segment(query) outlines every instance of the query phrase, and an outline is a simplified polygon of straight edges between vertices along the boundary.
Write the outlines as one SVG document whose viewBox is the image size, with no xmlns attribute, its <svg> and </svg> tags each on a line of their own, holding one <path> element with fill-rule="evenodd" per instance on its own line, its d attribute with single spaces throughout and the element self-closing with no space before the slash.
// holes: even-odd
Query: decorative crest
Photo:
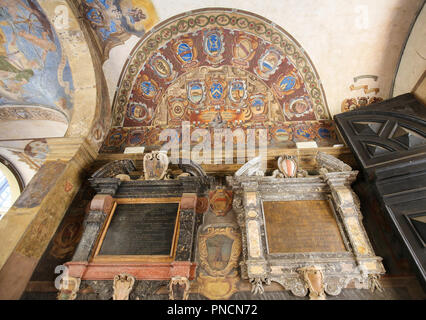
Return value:
<svg viewBox="0 0 426 320">
<path fill-rule="evenodd" d="M 146 154 L 143 161 L 144 167 L 144 174 L 145 180 L 160 180 L 164 178 L 167 172 L 168 167 L 169 163 L 169 159 L 165 153 L 157 151 L 153 151 L 153 152 Z"/>
<path fill-rule="evenodd" d="M 211 191 L 209 194 L 209 199 L 210 207 L 213 212 L 216 216 L 224 216 L 229 212 L 232 207 L 232 191 L 230 191 L 222 189 L 217 189 L 219 190 Z"/>
<path fill-rule="evenodd" d="M 292 156 L 280 156 L 278 160 L 278 166 L 279 170 L 283 173 L 286 178 L 292 178 L 296 177 L 298 169 L 298 166 L 296 161 L 294 157 Z"/>
</svg>

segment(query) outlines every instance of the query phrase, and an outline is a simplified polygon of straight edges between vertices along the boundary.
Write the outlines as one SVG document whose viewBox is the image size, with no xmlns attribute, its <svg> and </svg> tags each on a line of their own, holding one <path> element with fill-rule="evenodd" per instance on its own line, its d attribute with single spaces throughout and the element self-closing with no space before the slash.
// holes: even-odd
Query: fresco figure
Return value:
<svg viewBox="0 0 426 320">
<path fill-rule="evenodd" d="M 82 0 L 82 12 L 99 38 L 104 55 L 104 59 L 108 59 L 110 49 L 123 43 L 132 35 L 141 37 L 159 20 L 151 0 Z"/>
<path fill-rule="evenodd" d="M 0 104 L 40 104 L 60 111 L 68 117 L 72 106 L 71 92 L 73 88 L 71 71 L 66 57 L 63 53 L 58 39 L 49 21 L 37 3 L 33 0 L 18 0 L 14 1 L 0 0 Z"/>
</svg>

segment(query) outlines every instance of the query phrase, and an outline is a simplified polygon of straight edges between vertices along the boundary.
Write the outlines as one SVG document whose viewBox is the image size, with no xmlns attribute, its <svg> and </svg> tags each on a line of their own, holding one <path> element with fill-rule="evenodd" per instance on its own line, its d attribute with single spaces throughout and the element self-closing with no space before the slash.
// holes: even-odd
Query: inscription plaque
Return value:
<svg viewBox="0 0 426 320">
<path fill-rule="evenodd" d="M 177 222 L 179 203 L 145 203 L 143 204 L 119 204 L 114 212 L 110 223 L 100 249 L 99 255 L 162 255 L 171 256 L 172 252 L 175 228 Z"/>
<path fill-rule="evenodd" d="M 305 201 L 273 201 L 263 202 L 268 244 L 270 254 L 285 253 L 312 252 L 341 252 L 346 251 L 342 237 L 338 226 L 329 203 L 325 200 L 307 200 Z"/>
</svg>

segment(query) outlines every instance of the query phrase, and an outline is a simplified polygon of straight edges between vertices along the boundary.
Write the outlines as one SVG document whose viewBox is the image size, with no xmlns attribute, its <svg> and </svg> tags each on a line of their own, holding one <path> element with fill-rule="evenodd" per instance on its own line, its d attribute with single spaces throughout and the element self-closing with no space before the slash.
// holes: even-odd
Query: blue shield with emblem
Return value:
<svg viewBox="0 0 426 320">
<path fill-rule="evenodd" d="M 210 93 L 212 97 L 212 98 L 217 100 L 222 98 L 224 89 L 223 88 L 222 84 L 217 82 L 213 82 L 210 89 Z"/>
<path fill-rule="evenodd" d="M 190 47 L 188 43 L 182 42 L 184 43 L 180 43 L 177 48 L 177 52 L 179 56 L 184 62 L 188 62 L 192 61 L 193 57 L 192 47 Z"/>
<path fill-rule="evenodd" d="M 256 98 L 252 100 L 251 105 L 254 108 L 259 111 L 260 110 L 263 108 L 264 104 L 264 103 L 263 99 L 259 98 Z"/>
<path fill-rule="evenodd" d="M 280 89 L 285 92 L 290 90 L 295 87 L 296 82 L 296 78 L 295 78 L 292 76 L 285 76 L 280 83 Z"/>
<path fill-rule="evenodd" d="M 220 52 L 222 45 L 221 40 L 219 35 L 215 33 L 212 34 L 208 36 L 207 45 L 209 52 L 213 53 L 211 54 L 216 54 L 219 52 Z"/>
<path fill-rule="evenodd" d="M 331 134 L 330 130 L 329 130 L 326 128 L 319 128 L 318 133 L 321 138 L 325 139 L 329 139 L 331 138 Z"/>
<path fill-rule="evenodd" d="M 151 81 L 143 81 L 141 84 L 141 89 L 144 95 L 150 98 L 154 97 L 156 93 L 156 89 L 154 85 L 153 85 Z"/>
<path fill-rule="evenodd" d="M 223 45 L 223 37 L 220 33 L 216 31 L 212 31 L 207 34 L 204 40 L 204 49 L 207 54 L 213 57 L 216 57 L 220 55 L 223 51 L 224 50 Z"/>
</svg>

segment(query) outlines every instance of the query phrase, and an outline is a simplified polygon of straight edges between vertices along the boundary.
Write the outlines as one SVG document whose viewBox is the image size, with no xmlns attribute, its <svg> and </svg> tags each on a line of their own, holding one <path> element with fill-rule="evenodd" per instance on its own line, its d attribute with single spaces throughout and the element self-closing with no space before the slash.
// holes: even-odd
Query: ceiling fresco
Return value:
<svg viewBox="0 0 426 320">
<path fill-rule="evenodd" d="M 108 59 L 111 48 L 123 43 L 133 35 L 141 38 L 158 20 L 156 12 L 151 0 L 81 0 L 81 10 L 85 18 L 89 23 L 91 27 L 96 34 L 100 44 L 104 60 Z"/>
<path fill-rule="evenodd" d="M 69 118 L 73 105 L 72 98 L 73 84 L 71 72 L 67 58 L 63 52 L 59 41 L 54 29 L 41 8 L 37 2 L 32 0 L 18 0 L 14 1 L 0 0 L 0 105 L 39 105 L 57 110 Z"/>
<path fill-rule="evenodd" d="M 321 145 L 329 145 L 336 142 L 336 138 L 322 86 L 316 71 L 305 51 L 291 36 L 271 22 L 253 14 L 232 9 L 202 9 L 167 20 L 146 35 L 135 48 L 123 71 L 113 106 L 113 129 L 105 141 L 103 151 L 108 152 L 122 151 L 125 146 L 158 146 L 158 135 L 162 128 L 179 128 L 183 121 L 189 121 L 193 128 L 229 128 L 233 129 L 268 128 L 270 144 L 283 143 L 288 146 L 293 146 L 295 141 L 315 140 Z"/>
</svg>

